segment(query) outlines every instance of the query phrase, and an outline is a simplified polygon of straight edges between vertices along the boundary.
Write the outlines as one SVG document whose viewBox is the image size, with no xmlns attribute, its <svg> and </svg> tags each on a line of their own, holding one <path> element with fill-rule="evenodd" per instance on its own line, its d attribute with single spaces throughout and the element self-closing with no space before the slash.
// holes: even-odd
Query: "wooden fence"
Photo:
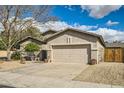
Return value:
<svg viewBox="0 0 124 93">
<path fill-rule="evenodd" d="M 123 57 L 124 53 L 124 51 L 123 53 L 124 49 L 122 48 L 106 48 L 105 51 L 105 59 L 104 57 L 106 63 L 107 62 L 124 62 L 124 55 Z"/>
</svg>

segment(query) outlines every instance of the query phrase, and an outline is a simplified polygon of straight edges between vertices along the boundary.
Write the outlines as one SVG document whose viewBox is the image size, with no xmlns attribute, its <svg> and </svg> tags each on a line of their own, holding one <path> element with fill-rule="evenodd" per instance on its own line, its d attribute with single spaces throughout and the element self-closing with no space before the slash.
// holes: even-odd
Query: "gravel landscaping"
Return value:
<svg viewBox="0 0 124 93">
<path fill-rule="evenodd" d="M 7 71 L 7 70 L 16 69 L 16 68 L 21 68 L 21 67 L 24 67 L 32 64 L 29 64 L 29 62 L 26 63 L 26 64 L 21 64 L 20 61 L 9 61 L 7 62 L 7 61 L 0 61 L 0 71 Z M 30 63 L 31 63 L 31 62 Z"/>
<path fill-rule="evenodd" d="M 101 84 L 99 83 L 114 85 L 119 85 L 124 86 L 124 64 L 122 63 L 101 63 L 97 65 L 94 65 L 90 66 L 83 71 L 77 76 L 72 80 L 87 82 L 92 82 L 97 83 Z"/>
</svg>

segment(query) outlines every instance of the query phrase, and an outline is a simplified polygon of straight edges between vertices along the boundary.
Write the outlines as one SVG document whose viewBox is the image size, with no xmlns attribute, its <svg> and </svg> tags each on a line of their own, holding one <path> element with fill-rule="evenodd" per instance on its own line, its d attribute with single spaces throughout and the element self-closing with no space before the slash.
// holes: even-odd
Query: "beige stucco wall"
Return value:
<svg viewBox="0 0 124 93">
<path fill-rule="evenodd" d="M 96 50 L 97 46 L 97 43 L 96 45 L 97 38 L 95 37 L 84 34 L 84 35 L 78 33 L 72 32 L 66 32 L 62 34 L 57 36 L 57 38 L 55 37 L 47 42 L 48 47 L 50 45 L 62 45 L 66 44 L 64 45 L 69 44 L 91 44 L 91 48 L 95 48 Z M 71 42 L 69 43 L 67 42 L 67 38 L 71 38 Z"/>
<path fill-rule="evenodd" d="M 90 35 L 85 34 L 81 34 L 77 32 L 73 32 L 69 31 L 67 32 L 66 32 L 57 36 L 58 37 L 55 36 L 52 40 L 51 38 L 48 42 L 47 40 L 47 45 L 44 45 L 44 49 L 45 48 L 49 50 L 51 50 L 51 57 L 50 57 L 52 60 L 52 45 L 75 45 L 86 44 L 90 44 L 91 46 L 91 59 L 97 59 L 95 60 L 99 61 L 98 54 L 98 47 L 97 47 L 98 45 L 100 50 L 100 46 L 97 42 L 98 39 L 96 39 L 98 38 Z M 70 42 L 69 44 L 67 38 L 71 38 Z"/>
<path fill-rule="evenodd" d="M 99 39 L 97 42 L 98 54 L 98 60 L 99 62 L 103 62 L 104 60 L 104 46 L 100 43 Z"/>
</svg>

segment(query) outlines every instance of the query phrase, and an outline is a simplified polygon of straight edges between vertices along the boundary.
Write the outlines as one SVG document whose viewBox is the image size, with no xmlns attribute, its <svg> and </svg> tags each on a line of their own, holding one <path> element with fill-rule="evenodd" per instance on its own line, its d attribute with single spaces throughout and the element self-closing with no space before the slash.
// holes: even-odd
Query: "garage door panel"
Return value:
<svg viewBox="0 0 124 93">
<path fill-rule="evenodd" d="M 88 59 L 89 55 L 88 51 L 89 47 L 87 46 L 76 45 L 74 46 L 53 46 L 53 62 L 74 62 L 78 63 L 76 62 L 83 63 L 88 63 Z"/>
</svg>

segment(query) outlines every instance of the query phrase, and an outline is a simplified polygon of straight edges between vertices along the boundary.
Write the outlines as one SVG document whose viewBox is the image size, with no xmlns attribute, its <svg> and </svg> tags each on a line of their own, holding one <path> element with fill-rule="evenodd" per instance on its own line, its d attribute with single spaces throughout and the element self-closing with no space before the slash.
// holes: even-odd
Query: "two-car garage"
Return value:
<svg viewBox="0 0 124 93">
<path fill-rule="evenodd" d="M 91 59 L 89 58 L 91 53 L 90 52 L 90 45 L 55 45 L 57 46 L 53 46 L 52 49 L 53 58 L 53 62 L 65 62 L 69 63 L 67 62 L 74 63 L 76 62 L 77 63 L 88 63 L 88 59 Z"/>
<path fill-rule="evenodd" d="M 61 31 L 54 34 L 45 40 L 47 45 L 46 45 L 45 49 L 46 49 L 48 54 L 47 57 L 49 60 L 49 62 L 57 63 L 61 62 L 62 63 L 82 63 L 86 64 L 91 62 L 91 60 L 96 60 L 97 64 L 99 62 L 103 62 L 104 52 L 104 46 L 105 48 L 104 42 L 102 36 L 92 33 L 84 31 L 77 30 L 73 29 L 68 29 Z"/>
</svg>

